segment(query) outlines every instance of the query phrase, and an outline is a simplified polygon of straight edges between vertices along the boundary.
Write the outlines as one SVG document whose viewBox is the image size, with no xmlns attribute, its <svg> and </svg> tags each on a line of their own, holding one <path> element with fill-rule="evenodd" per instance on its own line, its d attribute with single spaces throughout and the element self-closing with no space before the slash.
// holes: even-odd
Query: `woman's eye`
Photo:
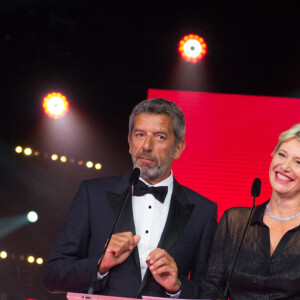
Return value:
<svg viewBox="0 0 300 300">
<path fill-rule="evenodd" d="M 285 154 L 284 153 L 280 153 L 279 151 L 278 155 L 282 157 L 285 157 Z"/>
</svg>

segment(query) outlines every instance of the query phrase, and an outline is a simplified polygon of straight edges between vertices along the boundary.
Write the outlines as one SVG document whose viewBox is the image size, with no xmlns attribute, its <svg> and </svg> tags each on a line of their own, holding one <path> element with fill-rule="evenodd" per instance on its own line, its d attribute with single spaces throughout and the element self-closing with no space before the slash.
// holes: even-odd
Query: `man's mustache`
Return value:
<svg viewBox="0 0 300 300">
<path fill-rule="evenodd" d="M 147 152 L 142 152 L 136 155 L 136 160 L 140 158 L 140 157 L 144 157 L 149 159 L 157 163 L 158 161 L 156 157 L 152 156 Z"/>
</svg>

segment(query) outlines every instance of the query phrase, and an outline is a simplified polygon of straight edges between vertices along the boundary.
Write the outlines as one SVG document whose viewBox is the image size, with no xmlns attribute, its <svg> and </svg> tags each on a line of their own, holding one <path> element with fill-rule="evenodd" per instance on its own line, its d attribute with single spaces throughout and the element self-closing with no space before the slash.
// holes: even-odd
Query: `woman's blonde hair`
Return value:
<svg viewBox="0 0 300 300">
<path fill-rule="evenodd" d="M 289 129 L 283 132 L 279 135 L 279 142 L 275 148 L 275 149 L 272 154 L 273 155 L 277 152 L 283 142 L 287 141 L 288 139 L 295 138 L 299 141 L 300 141 L 300 124 L 296 124 Z"/>
</svg>

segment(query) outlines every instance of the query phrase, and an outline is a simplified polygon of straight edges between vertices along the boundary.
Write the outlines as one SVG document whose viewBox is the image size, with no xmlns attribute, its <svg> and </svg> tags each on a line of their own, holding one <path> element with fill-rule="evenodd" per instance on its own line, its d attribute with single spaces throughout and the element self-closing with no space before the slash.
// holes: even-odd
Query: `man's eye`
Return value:
<svg viewBox="0 0 300 300">
<path fill-rule="evenodd" d="M 160 135 L 157 137 L 161 140 L 164 140 L 165 138 L 165 136 Z"/>
</svg>

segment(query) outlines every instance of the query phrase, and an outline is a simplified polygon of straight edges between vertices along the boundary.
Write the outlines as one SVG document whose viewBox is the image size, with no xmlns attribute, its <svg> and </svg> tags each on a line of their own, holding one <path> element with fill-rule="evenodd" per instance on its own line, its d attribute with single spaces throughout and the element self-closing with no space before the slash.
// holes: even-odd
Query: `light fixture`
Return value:
<svg viewBox="0 0 300 300">
<path fill-rule="evenodd" d="M 39 258 L 36 259 L 36 263 L 39 264 L 43 264 L 43 259 L 39 257 Z"/>
<path fill-rule="evenodd" d="M 28 256 L 27 260 L 29 263 L 33 263 L 35 260 L 36 259 L 32 256 Z"/>
<path fill-rule="evenodd" d="M 198 35 L 194 34 L 190 34 L 186 35 L 181 39 L 179 43 L 178 50 L 181 56 L 184 60 L 188 62 L 195 63 L 199 61 L 206 55 L 207 51 L 207 46 L 203 38 Z"/>
<path fill-rule="evenodd" d="M 90 161 L 86 162 L 87 169 L 88 168 L 92 168 L 93 166 L 93 162 Z"/>
<path fill-rule="evenodd" d="M 29 213 L 28 211 L 27 217 L 28 221 L 32 223 L 36 222 L 38 219 L 38 214 L 34 211 L 30 211 Z"/>
<path fill-rule="evenodd" d="M 58 155 L 56 154 L 52 154 L 51 157 L 52 160 L 55 161 L 58 159 Z"/>
<path fill-rule="evenodd" d="M 100 170 L 102 167 L 103 166 L 99 163 L 96 163 L 95 165 L 95 169 Z"/>
<path fill-rule="evenodd" d="M 32 153 L 32 149 L 28 147 L 24 149 L 24 153 L 26 156 L 30 156 Z"/>
<path fill-rule="evenodd" d="M 63 155 L 63 156 L 60 157 L 60 161 L 64 163 L 67 162 L 67 157 Z"/>
<path fill-rule="evenodd" d="M 0 253 L 0 257 L 3 259 L 7 258 L 7 252 L 5 251 L 1 251 Z"/>
<path fill-rule="evenodd" d="M 52 92 L 54 93 L 49 93 L 43 100 L 43 107 L 45 112 L 48 116 L 52 118 L 57 119 L 64 117 L 68 111 L 69 105 L 69 104 L 65 96 L 60 93 Z"/>
<path fill-rule="evenodd" d="M 17 146 L 15 149 L 16 154 L 17 153 L 21 153 L 23 150 L 21 146 Z"/>
</svg>

